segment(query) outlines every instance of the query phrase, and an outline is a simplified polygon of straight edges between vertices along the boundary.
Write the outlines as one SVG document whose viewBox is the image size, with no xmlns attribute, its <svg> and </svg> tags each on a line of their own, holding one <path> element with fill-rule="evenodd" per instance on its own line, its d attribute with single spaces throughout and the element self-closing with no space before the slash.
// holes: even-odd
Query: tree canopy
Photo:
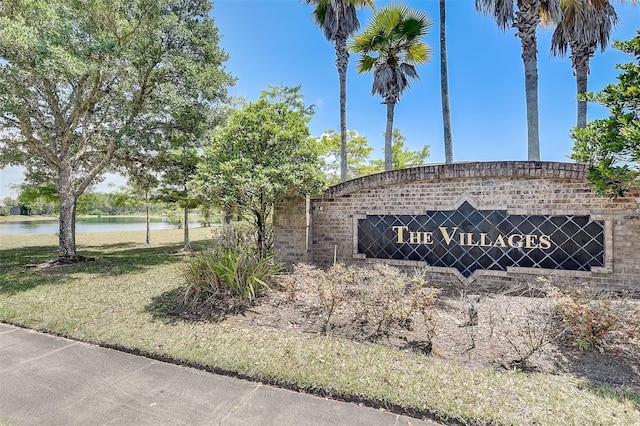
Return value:
<svg viewBox="0 0 640 426">
<path fill-rule="evenodd" d="M 320 153 L 325 162 L 324 171 L 327 177 L 328 185 L 336 184 L 341 181 L 341 175 L 340 171 L 343 160 L 341 154 L 341 135 L 332 130 L 328 130 L 316 139 L 320 149 Z M 351 130 L 347 132 L 347 143 L 346 158 L 347 170 L 346 179 L 351 179 L 365 174 L 363 171 L 369 156 L 374 149 L 368 145 L 367 139 L 356 131 Z"/>
<path fill-rule="evenodd" d="M 8 0 L 0 3 L 0 166 L 11 164 L 25 166 L 27 180 L 40 183 L 53 182 L 60 199 L 60 242 L 59 257 L 76 258 L 75 235 L 75 215 L 77 199 L 87 188 L 99 181 L 104 173 L 114 169 L 126 151 L 138 151 L 158 141 L 156 133 L 173 121 L 173 112 L 187 106 L 216 101 L 225 97 L 227 88 L 233 81 L 222 65 L 228 55 L 218 47 L 218 31 L 209 15 L 211 4 L 208 0 L 114 0 L 108 1 L 46 0 Z"/>
<path fill-rule="evenodd" d="M 240 109 L 233 112 L 226 123 L 215 132 L 209 145 L 205 147 L 204 158 L 198 168 L 198 182 L 204 195 L 228 211 L 243 211 L 252 215 L 257 231 L 257 245 L 261 254 L 265 254 L 269 248 L 266 239 L 266 228 L 275 203 L 283 197 L 315 193 L 322 189 L 324 178 L 315 142 L 307 126 L 312 114 L 312 108 L 305 106 L 299 87 L 272 87 L 270 91 L 264 91 L 257 101 L 248 103 Z"/>
<path fill-rule="evenodd" d="M 640 155 L 640 30 L 632 40 L 613 42 L 615 47 L 634 57 L 636 61 L 618 65 L 621 73 L 616 84 L 610 84 L 597 94 L 589 94 L 586 99 L 600 103 L 609 109 L 609 117 L 589 122 L 585 128 L 575 128 L 571 134 L 575 141 L 571 159 L 588 164 L 588 177 L 598 193 L 613 197 L 624 196 L 630 189 L 637 189 L 640 183 L 640 171 L 639 167 Z"/>
</svg>

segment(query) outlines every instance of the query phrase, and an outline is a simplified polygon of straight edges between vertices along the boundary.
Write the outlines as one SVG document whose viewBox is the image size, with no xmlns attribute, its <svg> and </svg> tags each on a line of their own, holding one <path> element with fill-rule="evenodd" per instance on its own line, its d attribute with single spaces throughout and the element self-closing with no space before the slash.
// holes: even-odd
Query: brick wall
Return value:
<svg viewBox="0 0 640 426">
<path fill-rule="evenodd" d="M 425 266 L 433 283 L 492 286 L 522 280 L 530 280 L 538 274 L 555 274 L 571 280 L 588 281 L 595 285 L 640 291 L 640 194 L 634 194 L 617 201 L 594 194 L 585 178 L 585 166 L 573 163 L 545 162 L 505 162 L 458 163 L 450 165 L 433 165 L 381 173 L 356 179 L 331 187 L 321 195 L 308 199 L 289 199 L 277 206 L 274 217 L 275 247 L 281 261 L 291 263 L 307 261 L 322 266 L 331 265 L 335 260 L 349 264 L 382 261 L 404 267 Z M 523 268 L 510 268 L 506 271 L 477 271 L 466 280 L 455 270 L 431 267 L 424 262 L 368 259 L 357 253 L 356 219 L 369 215 L 420 215 L 428 211 L 456 209 L 465 200 L 480 210 L 506 210 L 509 215 L 591 215 L 593 220 L 605 220 L 605 267 L 586 272 Z"/>
</svg>

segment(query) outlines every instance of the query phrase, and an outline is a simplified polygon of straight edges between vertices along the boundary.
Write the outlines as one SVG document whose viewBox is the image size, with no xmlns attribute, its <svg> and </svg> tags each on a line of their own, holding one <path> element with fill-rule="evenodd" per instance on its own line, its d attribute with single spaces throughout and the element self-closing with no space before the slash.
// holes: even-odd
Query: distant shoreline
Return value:
<svg viewBox="0 0 640 426">
<path fill-rule="evenodd" d="M 40 220 L 59 220 L 59 216 L 30 215 L 32 216 L 22 215 L 11 215 L 9 216 L 0 216 L 0 223 L 22 222 L 26 222 Z M 124 217 L 139 218 L 143 218 L 147 217 L 143 214 L 141 215 L 102 215 L 102 217 L 119 217 L 126 218 Z M 98 217 L 98 215 L 78 215 L 77 219 L 83 218 Z M 153 215 L 149 217 L 152 219 L 164 217 L 160 215 Z"/>
</svg>

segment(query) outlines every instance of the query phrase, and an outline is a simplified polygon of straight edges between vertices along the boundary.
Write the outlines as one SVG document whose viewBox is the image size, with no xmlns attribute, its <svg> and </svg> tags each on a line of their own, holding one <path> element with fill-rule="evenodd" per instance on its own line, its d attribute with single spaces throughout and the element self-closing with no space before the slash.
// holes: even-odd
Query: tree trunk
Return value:
<svg viewBox="0 0 640 426">
<path fill-rule="evenodd" d="M 146 245 L 150 245 L 150 202 L 149 191 L 145 191 L 146 211 Z"/>
<path fill-rule="evenodd" d="M 587 91 L 587 86 L 588 72 L 586 67 L 582 67 L 576 71 L 577 100 L 577 127 L 582 128 L 586 128 L 587 118 L 587 101 L 580 95 L 585 95 Z"/>
<path fill-rule="evenodd" d="M 539 0 L 530 0 L 519 2 L 520 8 L 516 14 L 516 20 L 514 25 L 517 29 L 517 36 L 521 39 L 522 52 L 522 56 L 525 72 L 525 85 L 528 143 L 528 161 L 540 161 L 538 102 L 538 82 L 537 59 L 537 43 L 536 30 L 540 20 L 539 14 L 540 8 Z"/>
<path fill-rule="evenodd" d="M 260 211 L 255 212 L 255 216 L 257 232 L 257 247 L 260 258 L 264 258 L 266 253 L 265 246 L 265 223 L 264 212 Z"/>
<path fill-rule="evenodd" d="M 385 136 L 385 171 L 389 171 L 393 170 L 392 145 L 392 140 L 393 124 L 394 116 L 395 102 L 387 101 L 387 118 Z"/>
<path fill-rule="evenodd" d="M 187 203 L 184 208 L 184 250 L 187 251 L 192 249 L 189 238 L 189 227 L 188 223 L 189 217 L 189 207 L 188 203 Z"/>
<path fill-rule="evenodd" d="M 78 198 L 73 188 L 72 167 L 63 165 L 55 179 L 56 190 L 60 198 L 60 222 L 59 242 L 58 257 L 68 259 L 77 258 L 76 245 L 76 207 Z"/>
<path fill-rule="evenodd" d="M 57 190 L 60 196 L 60 228 L 58 257 L 66 259 L 72 259 L 77 257 L 76 246 L 76 196 L 71 188 L 71 184 L 70 182 Z"/>
<path fill-rule="evenodd" d="M 448 82 L 448 68 L 446 46 L 446 0 L 439 0 L 440 10 L 440 47 L 441 69 L 441 89 L 442 105 L 445 160 L 447 164 L 453 163 L 453 147 L 450 108 L 450 104 Z"/>
<path fill-rule="evenodd" d="M 527 122 L 528 146 L 528 161 L 540 161 L 539 132 L 538 101 L 538 83 L 537 60 L 525 62 L 525 80 L 526 100 Z"/>
<path fill-rule="evenodd" d="M 340 106 L 340 133 L 341 137 L 340 160 L 340 182 L 344 182 L 347 178 L 348 165 L 347 158 L 347 132 L 346 109 L 346 82 L 348 66 L 349 54 L 347 48 L 347 41 L 346 37 L 337 37 L 335 41 L 336 59 L 336 66 L 339 74 Z"/>
</svg>

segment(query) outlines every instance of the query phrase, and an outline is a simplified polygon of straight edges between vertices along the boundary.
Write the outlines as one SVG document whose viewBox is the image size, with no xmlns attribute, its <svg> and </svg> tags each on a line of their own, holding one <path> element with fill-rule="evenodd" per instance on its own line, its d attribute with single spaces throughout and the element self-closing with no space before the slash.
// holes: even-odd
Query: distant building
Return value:
<svg viewBox="0 0 640 426">
<path fill-rule="evenodd" d="M 31 214 L 30 208 L 29 208 L 25 206 L 8 206 L 5 208 L 9 209 L 9 214 L 12 215 L 23 215 L 30 216 Z"/>
</svg>

